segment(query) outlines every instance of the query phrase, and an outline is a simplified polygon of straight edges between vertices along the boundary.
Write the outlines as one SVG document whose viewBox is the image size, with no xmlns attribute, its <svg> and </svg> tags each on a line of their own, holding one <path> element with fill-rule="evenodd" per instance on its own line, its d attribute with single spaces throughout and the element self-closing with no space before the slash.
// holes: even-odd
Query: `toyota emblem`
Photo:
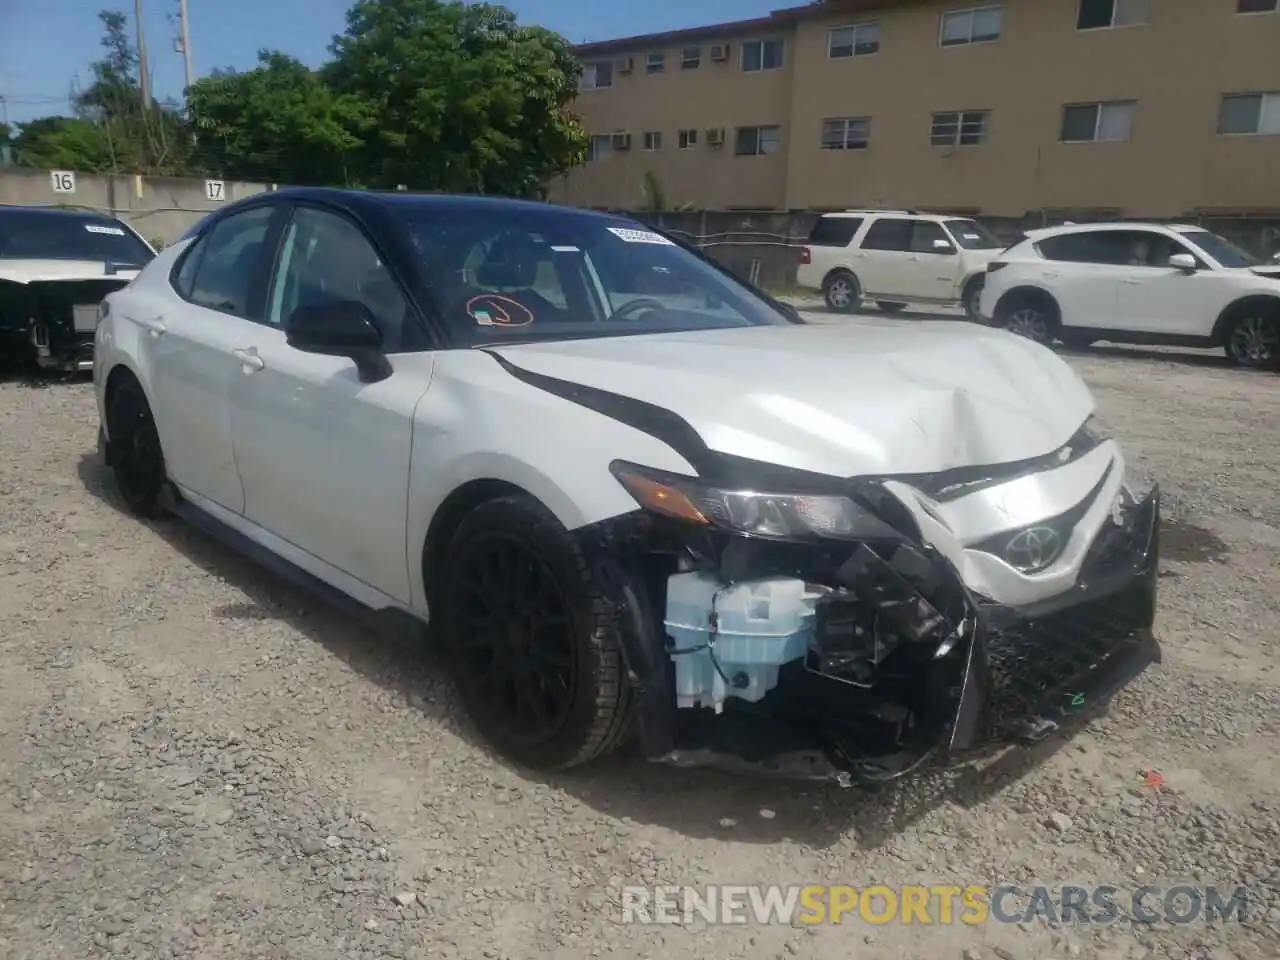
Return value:
<svg viewBox="0 0 1280 960">
<path fill-rule="evenodd" d="M 1026 573 L 1036 572 L 1049 566 L 1057 559 L 1061 546 L 1061 538 L 1057 531 L 1048 526 L 1038 526 L 1023 530 L 1010 539 L 1005 548 L 1004 554 L 1006 561 L 1020 571 Z"/>
</svg>

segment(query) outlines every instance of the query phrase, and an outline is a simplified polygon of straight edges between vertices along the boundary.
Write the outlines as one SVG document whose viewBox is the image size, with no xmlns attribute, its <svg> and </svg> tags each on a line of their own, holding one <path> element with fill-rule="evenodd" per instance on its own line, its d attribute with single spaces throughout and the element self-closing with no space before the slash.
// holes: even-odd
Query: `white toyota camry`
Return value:
<svg viewBox="0 0 1280 960">
<path fill-rule="evenodd" d="M 104 455 L 127 507 L 137 515 L 178 514 L 298 582 L 360 610 L 428 621 L 449 652 L 462 698 L 479 730 L 506 756 L 533 767 L 565 767 L 601 756 L 637 735 L 645 757 L 678 765 L 708 763 L 851 783 L 897 777 L 932 757 L 954 763 L 997 744 L 1040 739 L 1093 708 L 1160 656 L 1153 634 L 1159 525 L 1159 491 L 1131 492 L 1120 447 L 1097 430 L 1089 390 L 1049 349 L 1006 332 L 965 324 L 852 319 L 816 326 L 669 236 L 619 216 L 499 199 L 296 189 L 252 197 L 212 214 L 101 305 L 93 359 Z"/>
</svg>

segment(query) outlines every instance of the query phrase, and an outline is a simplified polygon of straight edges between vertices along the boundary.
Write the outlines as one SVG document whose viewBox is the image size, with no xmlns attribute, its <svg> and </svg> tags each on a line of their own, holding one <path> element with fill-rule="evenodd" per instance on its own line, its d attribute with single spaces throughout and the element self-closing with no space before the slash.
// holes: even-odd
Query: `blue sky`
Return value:
<svg viewBox="0 0 1280 960">
<path fill-rule="evenodd" d="M 133 0 L 0 0 L 0 106 L 12 123 L 67 110 L 72 83 L 88 84 L 90 63 L 99 58 L 101 30 L 95 13 L 104 8 L 124 10 L 132 18 Z M 331 36 L 341 30 L 348 0 L 188 0 L 193 58 L 197 77 L 216 66 L 251 67 L 260 47 L 278 48 L 314 65 L 324 59 Z M 522 21 L 545 24 L 576 43 L 760 16 L 774 9 L 796 5 L 797 0 L 619 0 L 506 0 Z M 183 81 L 181 57 L 174 51 L 178 0 L 143 0 L 148 59 L 157 96 L 179 95 Z"/>
</svg>

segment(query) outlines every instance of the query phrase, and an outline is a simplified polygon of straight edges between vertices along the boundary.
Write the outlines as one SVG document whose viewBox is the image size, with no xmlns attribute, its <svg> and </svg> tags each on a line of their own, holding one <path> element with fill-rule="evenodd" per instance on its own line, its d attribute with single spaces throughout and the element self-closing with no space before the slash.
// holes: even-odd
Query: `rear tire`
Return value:
<svg viewBox="0 0 1280 960">
<path fill-rule="evenodd" d="M 160 498 L 166 479 L 165 461 L 156 425 L 143 389 L 132 375 L 121 375 L 117 383 L 112 385 L 107 400 L 107 427 L 112 451 L 111 465 L 117 488 L 129 511 L 139 517 L 155 517 L 162 512 Z"/>
<path fill-rule="evenodd" d="M 996 326 L 1044 345 L 1051 344 L 1056 337 L 1060 326 L 1060 313 L 1056 303 L 1049 295 L 1036 291 L 1025 291 L 1006 296 L 997 307 L 995 321 Z"/>
<path fill-rule="evenodd" d="M 890 301 L 877 300 L 876 304 L 879 310 L 885 313 L 894 314 L 901 312 L 907 307 L 906 303 Z"/>
<path fill-rule="evenodd" d="M 446 548 L 449 564 L 441 582 L 440 624 L 463 704 L 478 730 L 501 754 L 524 766 L 545 770 L 572 767 L 607 755 L 623 744 L 633 728 L 634 697 L 624 666 L 616 621 L 576 541 L 541 503 L 523 493 L 486 501 L 463 518 Z"/>
<path fill-rule="evenodd" d="M 834 312 L 849 314 L 857 312 L 861 303 L 861 290 L 857 278 L 849 271 L 839 270 L 828 275 L 823 281 L 823 293 L 827 308 Z"/>
<path fill-rule="evenodd" d="M 1231 324 L 1227 332 L 1225 351 L 1232 364 L 1245 369 L 1274 370 L 1280 363 L 1280 309 L 1268 311 L 1261 306 L 1243 311 Z"/>
</svg>

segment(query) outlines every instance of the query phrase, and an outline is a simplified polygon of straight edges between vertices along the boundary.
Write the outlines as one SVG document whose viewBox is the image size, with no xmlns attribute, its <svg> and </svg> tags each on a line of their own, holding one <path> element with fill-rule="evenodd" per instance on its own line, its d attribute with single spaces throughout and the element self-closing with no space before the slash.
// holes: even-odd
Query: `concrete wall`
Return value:
<svg viewBox="0 0 1280 960">
<path fill-rule="evenodd" d="M 74 193 L 58 193 L 54 189 L 50 170 L 0 169 L 0 205 L 66 206 L 91 209 L 119 217 L 153 243 L 167 244 L 175 241 L 191 226 L 206 214 L 231 201 L 272 189 L 272 185 L 232 182 L 224 182 L 221 200 L 210 200 L 206 194 L 206 181 L 200 180 L 83 174 L 76 173 Z"/>
</svg>

